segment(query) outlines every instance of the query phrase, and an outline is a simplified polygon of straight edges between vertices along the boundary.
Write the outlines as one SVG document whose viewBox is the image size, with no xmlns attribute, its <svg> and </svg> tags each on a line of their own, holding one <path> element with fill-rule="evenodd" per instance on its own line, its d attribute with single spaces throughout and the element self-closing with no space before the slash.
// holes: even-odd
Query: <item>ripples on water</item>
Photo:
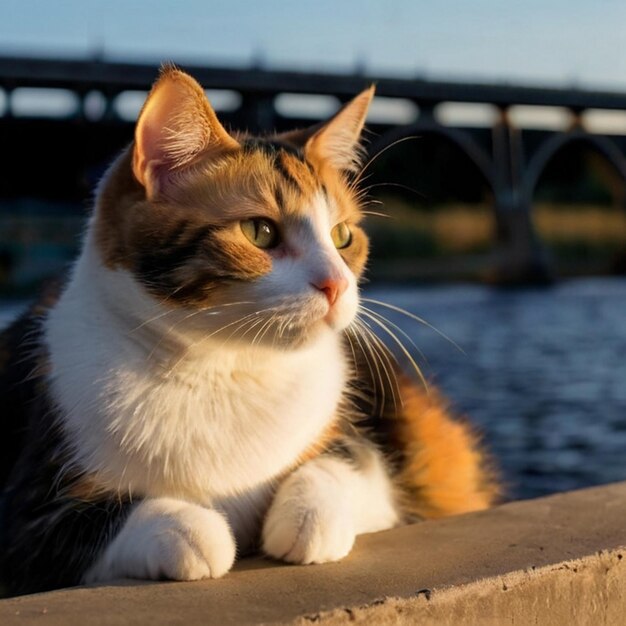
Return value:
<svg viewBox="0 0 626 626">
<path fill-rule="evenodd" d="M 419 361 L 426 376 L 444 390 L 458 411 L 466 414 L 479 426 L 503 471 L 511 497 L 529 497 L 586 486 L 626 479 L 626 279 L 596 279 L 568 282 L 552 288 L 535 290 L 497 290 L 477 285 L 370 289 L 366 295 L 403 307 L 429 321 L 463 348 L 464 354 L 433 331 L 399 315 L 379 309 L 412 337 L 427 359 Z M 20 309 L 17 305 L 0 307 L 0 327 Z"/>
<path fill-rule="evenodd" d="M 425 375 L 442 388 L 458 410 L 468 415 L 479 426 L 502 469 L 512 497 L 529 497 L 591 485 L 626 479 L 626 279 L 595 279 L 565 283 L 552 288 L 533 290 L 496 290 L 481 286 L 452 286 L 428 288 L 371 290 L 371 296 L 405 308 L 425 318 L 462 347 L 464 355 L 432 331 L 395 315 L 389 317 L 412 337 L 427 358 L 421 362 Z"/>
</svg>

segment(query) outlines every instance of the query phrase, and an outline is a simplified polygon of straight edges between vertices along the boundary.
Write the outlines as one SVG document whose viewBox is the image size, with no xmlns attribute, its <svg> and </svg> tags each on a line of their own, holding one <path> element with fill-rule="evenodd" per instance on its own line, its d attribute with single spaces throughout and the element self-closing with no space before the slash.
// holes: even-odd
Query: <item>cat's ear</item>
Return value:
<svg viewBox="0 0 626 626">
<path fill-rule="evenodd" d="M 369 107 L 374 96 L 375 88 L 373 84 L 346 104 L 328 121 L 314 126 L 310 128 L 283 134 L 278 137 L 285 141 L 304 148 L 305 154 L 312 160 L 320 159 L 329 162 L 337 169 L 347 171 L 358 171 L 362 155 L 362 150 L 360 141 L 363 128 Z"/>
<path fill-rule="evenodd" d="M 156 196 L 167 183 L 172 173 L 185 167 L 201 154 L 213 152 L 217 154 L 238 148 L 239 144 L 221 125 L 201 86 L 189 75 L 171 66 L 164 66 L 140 113 L 136 127 L 133 160 L 133 171 L 136 178 L 145 187 L 148 198 Z"/>
</svg>

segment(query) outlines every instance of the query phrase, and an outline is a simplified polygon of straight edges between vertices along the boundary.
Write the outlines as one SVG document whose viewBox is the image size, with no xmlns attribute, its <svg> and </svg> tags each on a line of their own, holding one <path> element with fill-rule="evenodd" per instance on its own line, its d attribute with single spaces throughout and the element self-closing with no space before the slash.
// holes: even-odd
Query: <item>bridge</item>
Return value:
<svg viewBox="0 0 626 626">
<path fill-rule="evenodd" d="M 309 124 L 326 115 L 326 111 L 290 114 L 280 107 L 280 97 L 298 95 L 327 96 L 331 107 L 347 100 L 370 83 L 377 84 L 377 102 L 401 106 L 385 117 L 375 117 L 369 126 L 375 133 L 368 149 L 374 155 L 402 138 L 417 135 L 436 135 L 453 144 L 474 164 L 491 192 L 496 226 L 496 250 L 494 259 L 497 279 L 507 282 L 548 279 L 551 270 L 532 220 L 533 193 L 544 170 L 557 153 L 573 144 L 584 144 L 607 163 L 624 191 L 626 187 L 626 137 L 595 132 L 587 126 L 588 112 L 602 110 L 626 111 L 626 94 L 503 84 L 497 85 L 372 76 L 363 74 L 328 74 L 270 70 L 260 67 L 243 69 L 184 65 L 207 89 L 229 94 L 231 103 L 219 115 L 232 126 L 253 131 L 285 128 Z M 98 167 L 131 138 L 132 121 L 121 116 L 117 105 L 124 94 L 148 90 L 158 71 L 157 64 L 116 62 L 100 59 L 82 60 L 0 57 L 0 89 L 4 91 L 5 109 L 0 121 L 0 134 L 3 146 L 0 197 L 12 197 L 33 189 L 33 178 L 51 196 L 62 196 L 71 187 L 76 189 L 76 198 L 84 198 L 91 182 L 85 172 Z M 68 90 L 74 97 L 74 105 L 62 119 L 35 119 L 16 110 L 16 99 L 24 89 Z M 567 123 L 563 127 L 534 135 L 516 126 L 512 111 L 521 105 L 554 109 L 566 114 Z M 445 103 L 485 104 L 493 113 L 486 127 L 476 128 L 448 123 L 437 113 Z"/>
</svg>

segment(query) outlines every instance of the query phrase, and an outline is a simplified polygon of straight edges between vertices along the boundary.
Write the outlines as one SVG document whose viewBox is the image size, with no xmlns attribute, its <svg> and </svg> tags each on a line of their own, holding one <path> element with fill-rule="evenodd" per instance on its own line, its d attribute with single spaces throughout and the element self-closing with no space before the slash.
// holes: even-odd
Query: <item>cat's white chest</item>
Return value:
<svg viewBox="0 0 626 626">
<path fill-rule="evenodd" d="M 316 441 L 335 417 L 345 380 L 344 362 L 338 338 L 330 333 L 308 348 L 287 352 L 226 347 L 221 343 L 207 346 L 203 353 L 177 365 L 169 374 L 150 366 L 141 347 L 130 345 L 116 329 L 105 324 L 83 336 L 78 324 L 59 341 L 51 331 L 53 363 L 52 387 L 75 458 L 82 469 L 94 473 L 111 489 L 144 495 L 183 497 L 209 504 L 262 497 L 275 478 L 294 464 L 302 453 Z M 74 357 L 80 349 L 81 359 Z"/>
<path fill-rule="evenodd" d="M 118 388 L 120 413 L 103 416 L 114 444 L 122 453 L 127 473 L 130 461 L 141 475 L 142 467 L 150 468 L 140 487 L 151 495 L 162 495 L 163 491 L 213 500 L 231 497 L 254 491 L 295 463 L 300 454 L 316 440 L 335 416 L 344 381 L 343 364 L 339 350 L 334 341 L 294 354 L 231 350 L 221 347 L 204 360 L 190 363 L 175 373 L 156 381 L 142 371 L 132 383 L 130 394 Z"/>
<path fill-rule="evenodd" d="M 285 350 L 232 345 L 221 340 L 199 342 L 203 348 L 179 360 L 165 345 L 170 338 L 169 327 L 138 340 L 136 319 L 127 319 L 120 311 L 133 311 L 142 319 L 155 319 L 155 304 L 140 293 L 126 273 L 103 271 L 88 247 L 77 265 L 71 283 L 46 321 L 46 341 L 50 354 L 52 398 L 57 405 L 71 456 L 71 464 L 92 476 L 104 488 L 141 497 L 174 497 L 224 509 L 235 529 L 250 527 L 267 506 L 278 480 L 297 463 L 300 456 L 321 437 L 335 418 L 346 380 L 346 367 L 339 336 L 331 331 L 323 332 L 305 348 Z M 160 358 L 159 349 L 174 358 Z"/>
</svg>

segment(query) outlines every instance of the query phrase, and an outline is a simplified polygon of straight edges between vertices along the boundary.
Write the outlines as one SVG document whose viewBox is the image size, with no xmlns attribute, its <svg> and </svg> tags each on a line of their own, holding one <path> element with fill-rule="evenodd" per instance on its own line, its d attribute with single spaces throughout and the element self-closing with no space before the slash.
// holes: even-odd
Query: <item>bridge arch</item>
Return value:
<svg viewBox="0 0 626 626">
<path fill-rule="evenodd" d="M 573 144 L 581 144 L 585 145 L 601 156 L 613 169 L 626 185 L 626 158 L 618 146 L 607 137 L 591 134 L 579 127 L 564 134 L 554 135 L 544 142 L 530 160 L 527 165 L 523 183 L 523 194 L 531 204 L 539 180 L 550 162 L 564 149 Z"/>
<path fill-rule="evenodd" d="M 395 143 L 414 136 L 419 136 L 419 133 L 426 133 L 440 136 L 447 140 L 462 152 L 478 169 L 493 193 L 495 189 L 494 173 L 490 158 L 486 151 L 468 134 L 459 129 L 443 126 L 431 118 L 422 120 L 408 126 L 400 126 L 386 132 L 370 145 L 368 150 L 369 160 L 365 166 L 369 168 L 369 163 L 373 164 L 378 155 L 392 148 Z"/>
<path fill-rule="evenodd" d="M 528 163 L 523 181 L 523 189 L 534 228 L 543 246 L 547 250 L 552 268 L 561 276 L 594 273 L 623 273 L 626 265 L 626 158 L 615 141 L 608 137 L 587 132 L 584 128 L 577 127 L 564 134 L 551 137 L 540 146 Z M 597 158 L 602 169 L 600 177 L 603 187 L 612 199 L 611 203 L 594 196 L 586 202 L 572 203 L 562 191 L 554 195 L 554 189 L 549 197 L 542 202 L 538 196 L 538 189 L 544 176 L 559 159 L 570 159 L 584 167 L 574 179 L 585 181 L 590 166 L 586 159 L 590 155 Z M 558 180 L 558 173 L 556 179 L 547 176 L 546 182 Z"/>
<path fill-rule="evenodd" d="M 383 134 L 370 144 L 371 165 L 365 164 L 364 175 L 373 175 L 369 180 L 374 197 L 385 202 L 385 214 L 394 220 L 374 220 L 369 231 L 378 279 L 392 276 L 423 280 L 438 280 L 447 274 L 461 280 L 483 278 L 489 273 L 497 232 L 497 223 L 494 207 L 494 176 L 486 146 L 489 141 L 489 129 L 484 129 L 475 137 L 461 130 L 442 126 L 434 120 L 424 119 L 412 124 L 396 128 Z M 418 141 L 408 143 L 414 136 Z M 380 273 L 382 267 L 388 274 Z"/>
</svg>

